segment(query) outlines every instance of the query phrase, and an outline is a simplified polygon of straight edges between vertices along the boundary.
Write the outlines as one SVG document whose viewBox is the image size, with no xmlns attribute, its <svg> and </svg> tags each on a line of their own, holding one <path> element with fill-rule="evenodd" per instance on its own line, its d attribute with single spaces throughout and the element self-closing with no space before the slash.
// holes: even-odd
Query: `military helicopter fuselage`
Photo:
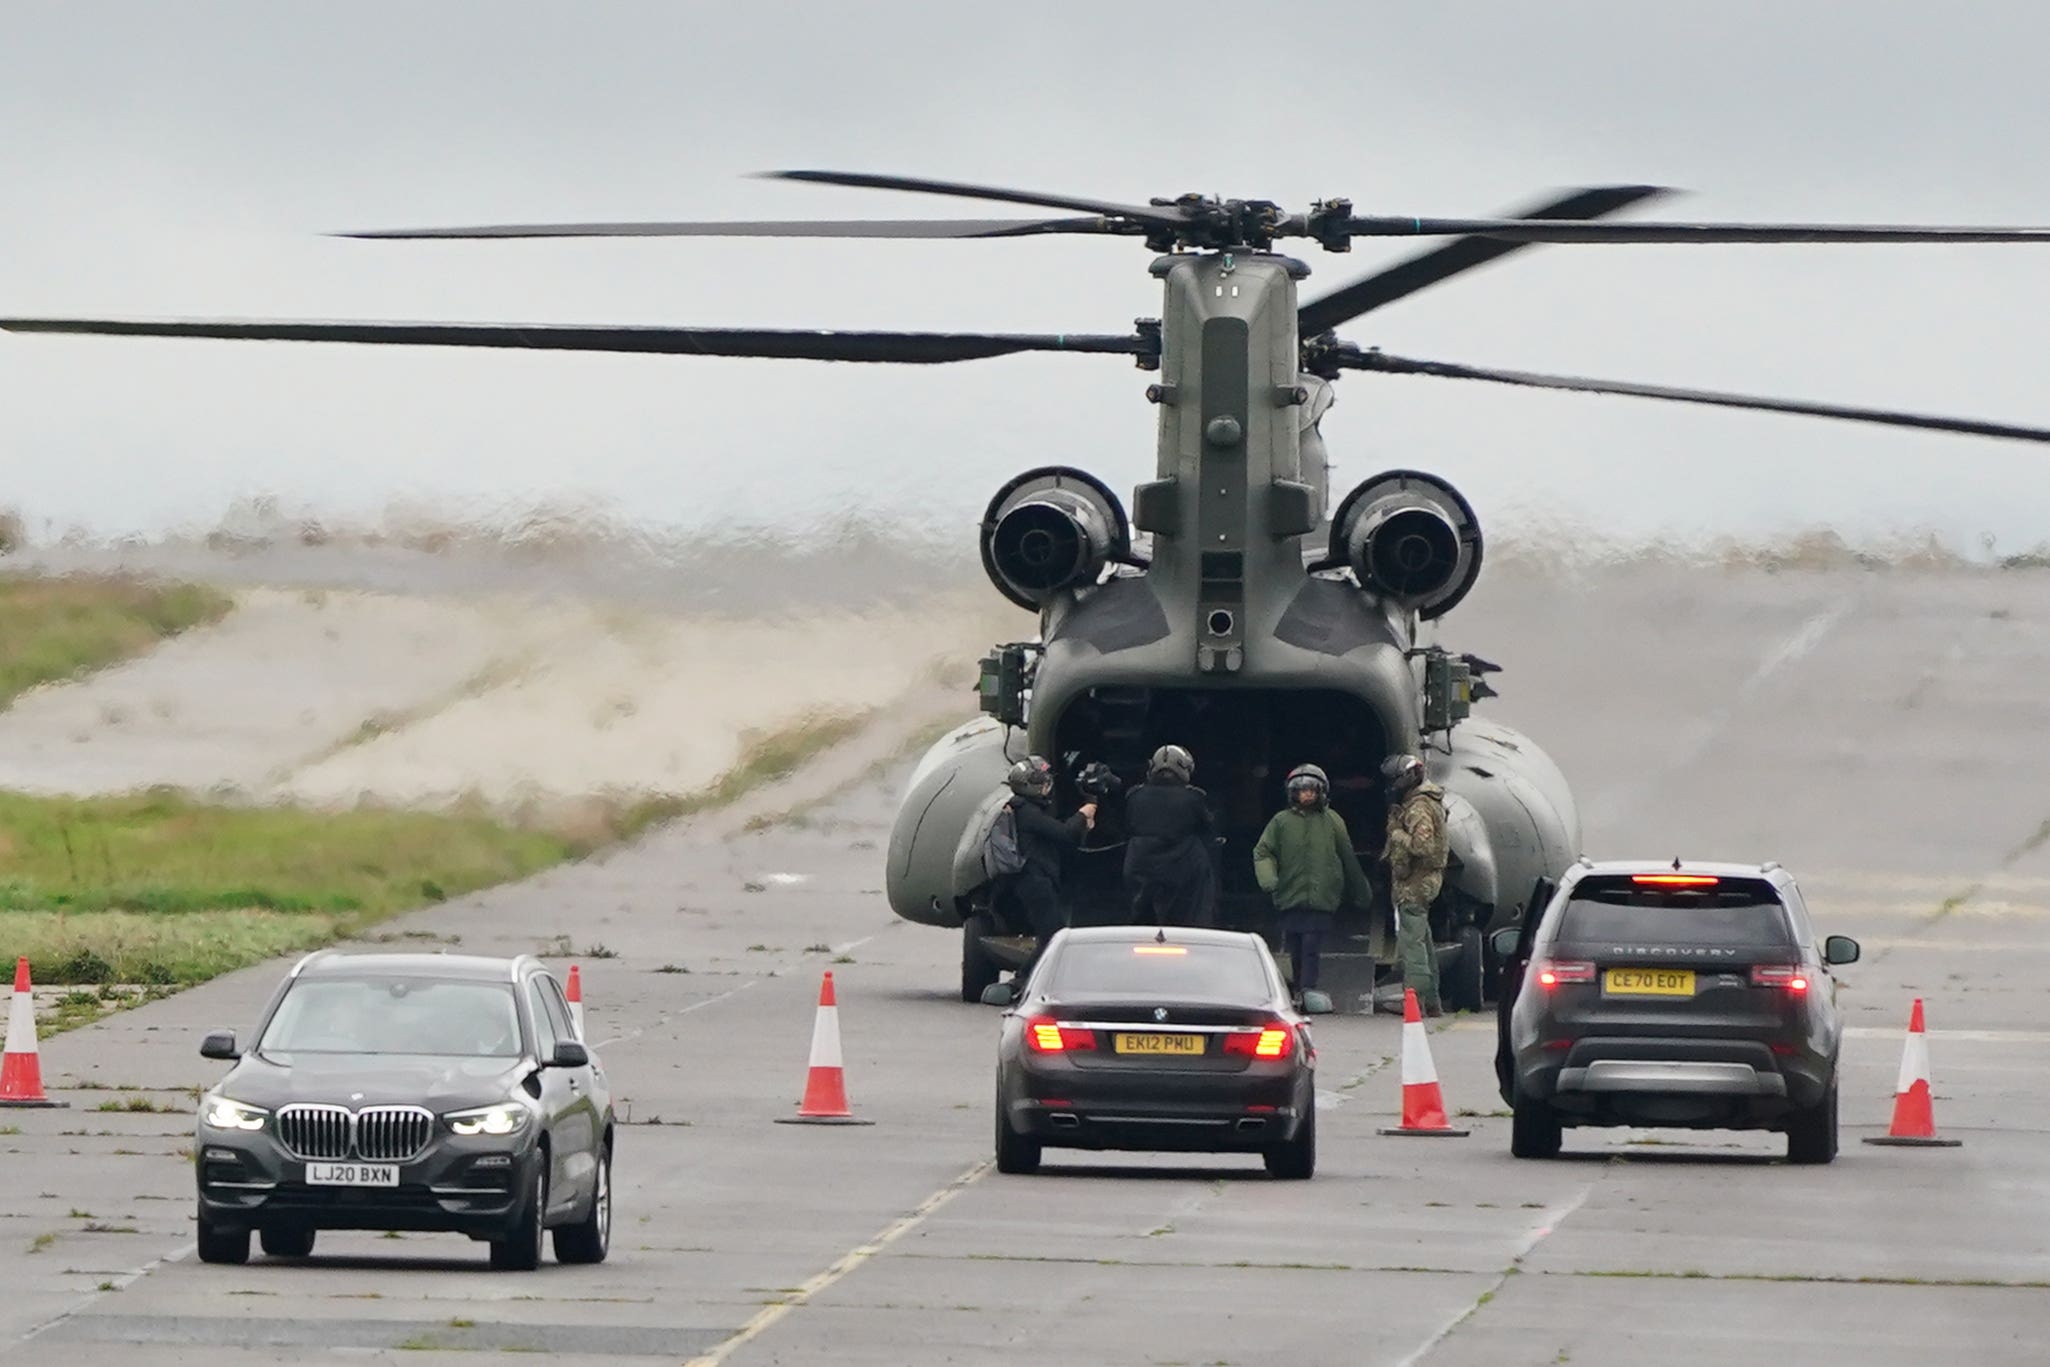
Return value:
<svg viewBox="0 0 2050 1367">
<path fill-rule="evenodd" d="M 1189 748 L 1223 834 L 1218 866 L 1225 923 L 1259 929 L 1269 917 L 1252 875 L 1252 848 L 1297 764 L 1321 765 L 1362 860 L 1371 868 L 1381 848 L 1386 806 L 1377 769 L 1390 754 L 1423 755 L 1431 778 L 1446 789 L 1453 858 L 1434 922 L 1455 1005 L 1481 1005 L 1485 928 L 1515 915 L 1539 877 L 1557 877 L 1580 852 L 1579 821 L 1564 777 L 1536 744 L 1503 726 L 1467 718 L 1474 662 L 1424 644 L 1419 634 L 1470 589 L 1482 566 L 1482 534 L 1470 507 L 1448 483 L 1418 471 L 1391 471 L 1369 478 L 1331 510 L 1320 421 L 1332 398 L 1329 384 L 1299 369 L 1296 284 L 1307 268 L 1280 254 L 1215 251 L 1166 254 L 1153 267 L 1165 285 L 1158 381 L 1147 392 L 1159 409 L 1158 476 L 1134 491 L 1131 517 L 1104 484 L 1081 470 L 1050 466 L 1022 473 L 996 493 L 980 529 L 984 565 L 1000 593 L 1039 614 L 1038 640 L 1006 646 L 985 662 L 982 715 L 940 739 L 915 770 L 897 816 L 886 869 L 890 905 L 905 919 L 964 930 L 963 997 L 975 998 L 1000 968 L 1008 924 L 979 857 L 1011 764 L 1031 752 L 1054 761 L 1058 814 L 1096 797 L 1077 785 L 1086 764 L 1105 765 L 1123 786 L 1142 781 L 1148 757 L 1163 743 Z M 1076 860 L 1067 887 L 1078 923 L 1125 918 L 1116 801 L 1110 800 Z M 1384 904 L 1357 928 L 1386 931 Z"/>
<path fill-rule="evenodd" d="M 1139 238 L 1154 252 L 1164 311 L 1127 334 L 829 332 L 710 327 L 0 317 L 5 331 L 593 351 L 931 365 L 1035 352 L 1127 355 L 1159 377 L 1146 394 L 1159 408 L 1157 477 L 1134 490 L 1130 512 L 1099 478 L 1067 466 L 1026 470 L 996 492 L 980 529 L 983 564 L 999 592 L 1039 617 L 1036 640 L 1004 643 L 982 663 L 981 713 L 933 745 L 909 779 L 887 856 L 887 895 L 899 916 L 962 933 L 962 994 L 969 999 L 1029 952 L 980 859 L 1012 762 L 1036 752 L 1053 762 L 1061 813 L 1139 780 L 1154 748 L 1170 742 L 1190 749 L 1223 833 L 1215 853 L 1228 923 L 1261 928 L 1269 911 L 1252 878 L 1251 849 L 1297 764 L 1319 764 L 1364 863 L 1379 855 L 1386 808 L 1377 769 L 1392 754 L 1419 755 L 1446 793 L 1452 861 L 1432 916 L 1448 1005 L 1480 1006 L 1491 970 L 1484 932 L 1506 920 L 1580 853 L 1580 824 L 1566 780 L 1535 742 L 1471 711 L 1495 666 L 1424 636 L 1472 587 L 1483 563 L 1481 527 L 1466 499 L 1436 475 L 1398 468 L 1367 478 L 1332 505 L 1320 423 L 1343 371 L 1413 375 L 1788 414 L 2047 444 L 2049 427 L 1418 360 L 1340 341 L 1337 326 L 1535 244 L 2050 243 L 2050 226 L 2015 227 L 1595 221 L 1666 192 L 1646 185 L 1589 186 L 1554 196 L 1506 219 L 1355 215 L 1350 200 L 1325 199 L 1296 214 L 1272 202 L 1190 195 L 1138 204 L 868 173 L 781 171 L 774 178 L 1060 209 L 1073 217 L 562 224 L 380 230 L 347 237 L 484 239 L 641 236 L 950 240 L 1058 234 Z M 1356 238 L 1440 239 L 1440 244 L 1298 307 L 1295 287 L 1308 268 L 1273 248 L 1291 237 L 1344 253 Z M 1125 920 L 1118 804 L 1111 798 L 1077 857 L 1067 891 L 1077 921 Z M 1388 961 L 1386 889 L 1361 920 L 1375 960 Z"/>
</svg>

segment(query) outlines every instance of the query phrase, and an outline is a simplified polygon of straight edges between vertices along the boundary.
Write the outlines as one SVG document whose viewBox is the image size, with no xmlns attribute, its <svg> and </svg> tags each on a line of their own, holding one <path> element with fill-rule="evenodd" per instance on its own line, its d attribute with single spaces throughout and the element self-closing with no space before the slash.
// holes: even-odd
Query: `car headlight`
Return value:
<svg viewBox="0 0 2050 1367">
<path fill-rule="evenodd" d="M 262 1129 L 269 1112 L 262 1108 L 251 1106 L 218 1096 L 212 1096 L 207 1099 L 202 1111 L 204 1123 L 216 1129 L 253 1131 Z"/>
<path fill-rule="evenodd" d="M 516 1132 L 525 1124 L 528 1114 L 526 1108 L 513 1104 L 503 1104 L 449 1113 L 443 1117 L 454 1134 L 466 1136 L 479 1135 L 503 1136 Z"/>
</svg>

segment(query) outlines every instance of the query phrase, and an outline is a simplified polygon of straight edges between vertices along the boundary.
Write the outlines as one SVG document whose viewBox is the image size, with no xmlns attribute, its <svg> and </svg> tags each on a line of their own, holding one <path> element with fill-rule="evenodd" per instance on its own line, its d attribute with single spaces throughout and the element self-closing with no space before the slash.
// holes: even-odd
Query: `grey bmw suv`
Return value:
<svg viewBox="0 0 2050 1367">
<path fill-rule="evenodd" d="M 1838 1148 L 1837 1064 L 1842 1035 L 1831 966 L 1856 961 L 1860 946 L 1847 936 L 1831 935 L 1818 946 L 1800 890 L 1781 866 L 1583 861 L 1567 870 L 1555 891 L 1540 882 L 1521 924 L 1497 931 L 1493 945 L 1504 962 L 1497 1060 L 1501 1096 L 1513 1106 L 1512 1151 L 1518 1158 L 1556 1155 L 1563 1127 L 1616 1125 L 1780 1130 L 1787 1135 L 1790 1162 L 1828 1163 Z"/>
<path fill-rule="evenodd" d="M 199 1256 L 214 1264 L 246 1262 L 253 1230 L 270 1256 L 306 1257 L 322 1229 L 460 1232 L 489 1243 L 493 1267 L 526 1271 L 538 1266 L 549 1229 L 559 1262 L 599 1263 L 609 1248 L 614 1117 L 607 1081 L 592 1051 L 578 1039 L 560 986 L 537 959 L 320 951 L 301 960 L 273 995 L 246 1053 L 228 1031 L 207 1036 L 201 1054 L 237 1063 L 199 1105 L 196 1163 Z"/>
</svg>

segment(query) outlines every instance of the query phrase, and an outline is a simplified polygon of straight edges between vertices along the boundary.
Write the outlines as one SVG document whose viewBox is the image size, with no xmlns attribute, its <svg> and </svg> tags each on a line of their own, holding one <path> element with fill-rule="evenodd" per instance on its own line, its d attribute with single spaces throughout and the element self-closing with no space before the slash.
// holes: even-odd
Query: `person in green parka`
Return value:
<svg viewBox="0 0 2050 1367">
<path fill-rule="evenodd" d="M 1341 905 L 1369 906 L 1371 890 L 1343 818 L 1329 807 L 1329 784 L 1323 769 L 1307 763 L 1289 772 L 1286 789 L 1289 806 L 1270 820 L 1253 850 L 1256 882 L 1273 900 L 1291 969 L 1291 990 L 1299 1006 L 1304 994 L 1317 988 L 1322 944 Z"/>
</svg>

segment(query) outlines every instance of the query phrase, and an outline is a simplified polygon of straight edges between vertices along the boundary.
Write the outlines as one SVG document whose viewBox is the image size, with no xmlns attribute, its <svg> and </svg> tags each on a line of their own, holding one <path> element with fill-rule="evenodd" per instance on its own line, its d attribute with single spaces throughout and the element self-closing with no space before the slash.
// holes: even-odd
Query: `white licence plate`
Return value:
<svg viewBox="0 0 2050 1367">
<path fill-rule="evenodd" d="M 381 1164 L 309 1163 L 306 1169 L 306 1181 L 308 1185 L 394 1187 L 398 1185 L 398 1165 Z"/>
</svg>

